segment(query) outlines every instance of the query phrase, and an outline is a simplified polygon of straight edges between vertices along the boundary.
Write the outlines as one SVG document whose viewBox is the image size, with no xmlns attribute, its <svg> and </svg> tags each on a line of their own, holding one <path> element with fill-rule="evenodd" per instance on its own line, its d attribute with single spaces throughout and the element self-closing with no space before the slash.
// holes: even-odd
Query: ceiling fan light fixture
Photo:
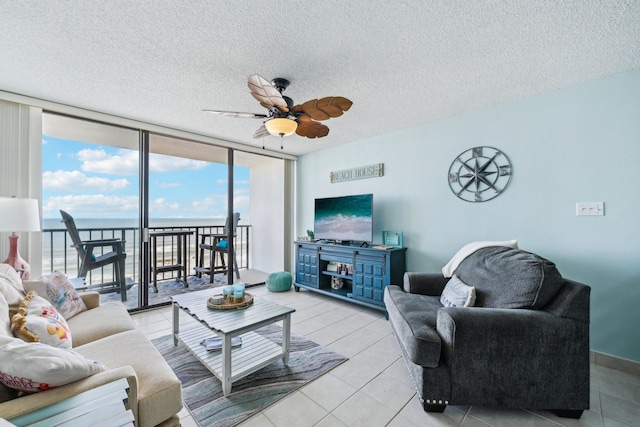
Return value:
<svg viewBox="0 0 640 427">
<path fill-rule="evenodd" d="M 299 124 L 294 120 L 287 118 L 273 118 L 263 123 L 269 133 L 274 136 L 279 136 L 283 137 L 292 135 L 296 130 Z"/>
</svg>

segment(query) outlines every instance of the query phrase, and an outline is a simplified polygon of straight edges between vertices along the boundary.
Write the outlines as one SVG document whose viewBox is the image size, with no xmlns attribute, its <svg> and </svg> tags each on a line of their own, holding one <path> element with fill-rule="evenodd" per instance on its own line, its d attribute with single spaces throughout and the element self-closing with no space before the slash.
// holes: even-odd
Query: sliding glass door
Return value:
<svg viewBox="0 0 640 427">
<path fill-rule="evenodd" d="M 70 278 L 83 277 L 84 282 L 73 281 L 79 288 L 99 291 L 103 300 L 121 301 L 130 308 L 139 307 L 139 281 L 140 265 L 138 261 L 140 236 L 139 229 L 139 131 L 45 112 L 43 116 L 42 161 L 43 273 L 62 271 Z M 122 251 L 127 255 L 117 256 L 111 254 Z M 70 219 L 65 222 L 61 221 L 66 213 Z M 78 239 L 86 243 L 78 244 Z"/>
<path fill-rule="evenodd" d="M 153 284 L 150 289 L 148 304 L 154 305 L 169 301 L 171 295 L 189 290 L 199 290 L 226 283 L 229 263 L 229 254 L 223 251 L 212 253 L 210 246 L 215 243 L 213 235 L 223 234 L 229 210 L 229 149 L 199 142 L 156 134 L 149 134 L 148 196 L 148 211 L 150 280 Z M 239 266 L 237 271 L 246 269 L 248 260 L 242 243 L 248 235 L 249 213 L 248 197 L 249 189 L 249 169 L 241 166 L 233 168 L 233 211 L 240 213 L 235 239 L 230 243 L 238 245 L 232 253 L 236 255 L 235 265 Z M 210 273 L 212 261 L 217 261 L 219 275 Z"/>
</svg>

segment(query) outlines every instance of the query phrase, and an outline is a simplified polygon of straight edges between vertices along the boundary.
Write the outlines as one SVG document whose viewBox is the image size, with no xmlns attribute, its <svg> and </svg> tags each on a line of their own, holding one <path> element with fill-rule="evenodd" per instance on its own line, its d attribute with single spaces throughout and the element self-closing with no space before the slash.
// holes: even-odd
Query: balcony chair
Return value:
<svg viewBox="0 0 640 427">
<path fill-rule="evenodd" d="M 232 233 L 235 238 L 237 226 L 241 214 L 237 212 L 233 214 L 231 225 L 228 216 L 226 219 L 223 233 L 219 234 L 203 234 L 199 246 L 200 250 L 199 265 L 195 268 L 197 277 L 201 277 L 203 272 L 210 275 L 210 283 L 214 283 L 214 275 L 217 273 L 227 273 L 227 268 L 223 254 L 228 253 L 228 233 L 230 226 L 232 229 Z M 240 280 L 240 276 L 234 248 L 233 259 L 233 265 L 237 280 Z M 209 267 L 203 267 L 205 251 L 210 251 L 209 262 Z M 220 260 L 220 265 L 216 265 L 216 253 Z M 208 244 L 206 239 L 210 239 Z"/>
<path fill-rule="evenodd" d="M 109 265 L 114 265 L 114 281 L 89 286 L 89 289 L 96 289 L 100 292 L 120 292 L 122 302 L 127 300 L 126 290 L 125 267 L 125 261 L 126 257 L 125 248 L 125 241 L 120 239 L 105 239 L 82 241 L 74 221 L 73 217 L 61 209 L 60 212 L 62 219 L 73 242 L 72 246 L 76 248 L 80 262 L 80 268 L 78 272 L 78 277 L 84 279 L 89 271 Z M 105 253 L 102 249 L 102 254 L 95 253 L 95 248 L 106 248 L 111 247 L 111 252 Z"/>
</svg>

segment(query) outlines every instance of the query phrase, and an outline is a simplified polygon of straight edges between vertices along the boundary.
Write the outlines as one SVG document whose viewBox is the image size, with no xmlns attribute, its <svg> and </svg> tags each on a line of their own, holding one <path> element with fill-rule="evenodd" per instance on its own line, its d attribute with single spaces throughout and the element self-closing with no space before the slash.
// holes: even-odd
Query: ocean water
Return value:
<svg viewBox="0 0 640 427">
<path fill-rule="evenodd" d="M 372 194 L 366 194 L 320 199 L 315 199 L 314 229 L 315 239 L 323 239 L 357 241 L 364 241 L 368 242 L 372 240 Z"/>
<path fill-rule="evenodd" d="M 364 241 L 368 242 L 372 240 L 372 217 L 347 216 L 338 214 L 333 216 L 326 216 L 320 219 L 316 219 L 314 226 L 314 237 L 320 239 L 324 238 L 347 241 Z"/>
<path fill-rule="evenodd" d="M 139 239 L 138 220 L 133 218 L 74 218 L 82 240 L 90 240 L 116 238 L 125 240 L 126 264 L 126 278 L 137 278 L 139 266 Z M 43 261 L 42 271 L 46 273 L 52 271 L 61 271 L 72 277 L 76 277 L 78 269 L 78 257 L 76 249 L 71 246 L 71 240 L 62 221 L 57 218 L 44 218 L 42 235 Z M 223 227 L 226 219 L 202 218 L 164 218 L 160 219 L 150 219 L 150 227 Z M 158 239 L 157 256 L 159 264 L 174 264 L 177 251 L 177 240 L 173 238 Z M 86 280 L 91 283 L 107 282 L 113 280 L 111 267 L 102 270 L 94 270 Z M 188 241 L 189 274 L 193 274 L 193 268 L 196 264 L 195 255 L 198 242 L 195 241 L 195 236 L 189 236 Z M 235 253 L 240 257 L 246 246 L 246 241 L 240 240 L 240 232 L 236 241 Z M 201 229 L 201 231 L 210 232 L 215 230 Z M 106 252 L 110 251 L 112 247 L 105 247 Z"/>
<path fill-rule="evenodd" d="M 138 228 L 138 218 L 74 218 L 77 229 L 90 228 L 98 229 L 113 228 Z M 224 226 L 225 218 L 150 218 L 149 222 L 151 227 L 177 227 L 200 226 Z M 60 218 L 43 218 L 43 230 L 54 229 L 66 229 Z"/>
</svg>

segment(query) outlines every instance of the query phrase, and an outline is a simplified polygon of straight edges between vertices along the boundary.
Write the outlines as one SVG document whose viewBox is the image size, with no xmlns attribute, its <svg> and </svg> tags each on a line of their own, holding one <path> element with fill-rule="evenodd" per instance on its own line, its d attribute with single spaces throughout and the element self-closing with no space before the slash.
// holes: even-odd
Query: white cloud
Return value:
<svg viewBox="0 0 640 427">
<path fill-rule="evenodd" d="M 42 178 L 43 189 L 59 191 L 85 191 L 89 190 L 98 191 L 112 191 L 125 188 L 131 184 L 127 179 L 121 179 L 111 180 L 106 178 L 92 177 L 88 177 L 83 173 L 79 171 L 65 171 L 59 170 L 54 172 L 48 171 L 44 172 Z"/>
<path fill-rule="evenodd" d="M 179 209 L 180 207 L 179 203 L 169 203 L 163 198 L 158 198 L 149 201 L 149 212 L 151 217 L 153 217 L 155 213 L 160 212 L 175 211 Z"/>
<path fill-rule="evenodd" d="M 156 187 L 161 188 L 175 188 L 180 187 L 183 185 L 181 183 L 173 182 L 161 182 L 157 181 L 154 183 Z"/>
<path fill-rule="evenodd" d="M 67 195 L 52 197 L 43 202 L 43 217 L 58 217 L 60 209 L 67 211 L 73 216 L 80 216 L 100 218 L 111 217 L 124 217 L 132 213 L 137 215 L 139 200 L 138 196 L 116 196 L 94 195 Z"/>
<path fill-rule="evenodd" d="M 203 212 L 206 213 L 205 217 L 218 218 L 226 218 L 228 205 L 227 194 L 210 194 L 201 199 L 192 202 L 190 207 L 185 208 L 185 211 Z M 249 209 L 249 193 L 244 189 L 235 190 L 233 204 L 234 202 L 234 211 L 247 212 Z"/>
<path fill-rule="evenodd" d="M 249 210 L 249 196 L 247 195 L 236 195 L 234 198 L 234 210 L 239 211 L 245 211 Z"/>
<path fill-rule="evenodd" d="M 82 162 L 81 169 L 88 172 L 123 175 L 136 175 L 138 172 L 138 152 L 130 150 L 119 150 L 117 155 L 111 155 L 102 149 L 83 149 L 77 153 L 76 157 Z"/>
<path fill-rule="evenodd" d="M 234 185 L 238 186 L 239 185 L 249 185 L 251 181 L 247 180 L 234 180 Z M 224 178 L 225 179 L 221 178 L 221 179 L 216 180 L 216 184 L 220 185 L 222 184 L 226 184 L 228 183 L 228 179 Z"/>
<path fill-rule="evenodd" d="M 202 169 L 208 166 L 208 162 L 177 157 L 154 154 L 150 154 L 149 164 L 150 164 L 150 172 L 164 172 L 186 170 Z"/>
<path fill-rule="evenodd" d="M 139 155 L 138 151 L 121 149 L 114 155 L 109 154 L 103 149 L 85 149 L 78 152 L 76 156 L 82 163 L 81 169 L 88 172 L 101 173 L 120 175 L 137 175 L 139 167 Z M 150 154 L 149 164 L 150 172 L 164 172 L 200 169 L 207 167 L 208 163 L 203 161 L 188 159 L 177 157 L 153 154 Z"/>
<path fill-rule="evenodd" d="M 62 196 L 52 197 L 46 200 L 43 205 L 43 217 L 48 218 L 59 216 L 59 209 L 67 211 L 73 216 L 91 217 L 95 218 L 124 217 L 137 216 L 138 212 L 139 199 L 138 196 L 116 196 L 94 195 L 66 195 Z M 155 213 L 165 212 L 179 211 L 180 207 L 179 203 L 169 203 L 163 198 L 157 198 L 149 202 L 149 210 L 153 218 Z"/>
</svg>

